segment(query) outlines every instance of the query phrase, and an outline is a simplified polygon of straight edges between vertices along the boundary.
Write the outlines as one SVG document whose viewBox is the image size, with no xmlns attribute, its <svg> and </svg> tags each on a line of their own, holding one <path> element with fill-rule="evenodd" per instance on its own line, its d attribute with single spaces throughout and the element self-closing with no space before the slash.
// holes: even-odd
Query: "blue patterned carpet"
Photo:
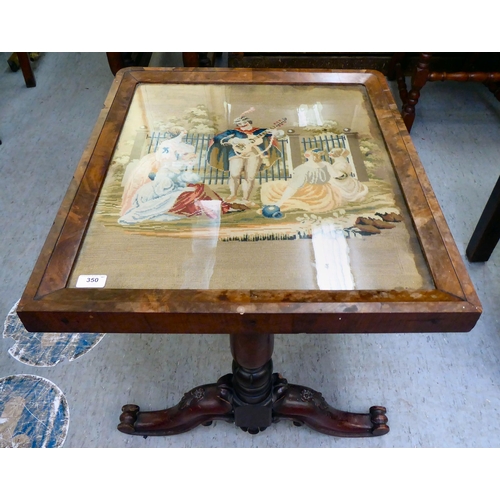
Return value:
<svg viewBox="0 0 500 500">
<path fill-rule="evenodd" d="M 52 382 L 40 376 L 24 374 L 16 374 L 0 379 L 0 448 L 57 448 L 63 446 L 69 427 L 69 406 L 63 392 Z M 5 321 L 3 335 L 4 339 L 11 339 L 15 342 L 8 350 L 10 355 L 23 364 L 38 367 L 51 367 L 65 360 L 72 361 L 82 356 L 98 344 L 106 334 L 76 333 L 31 333 L 26 331 L 17 314 L 17 302 L 9 313 Z"/>
</svg>

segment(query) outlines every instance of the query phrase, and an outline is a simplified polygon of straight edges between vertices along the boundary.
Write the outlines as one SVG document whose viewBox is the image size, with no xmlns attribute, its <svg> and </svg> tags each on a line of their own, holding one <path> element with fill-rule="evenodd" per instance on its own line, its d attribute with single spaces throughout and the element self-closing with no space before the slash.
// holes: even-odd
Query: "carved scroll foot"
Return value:
<svg viewBox="0 0 500 500">
<path fill-rule="evenodd" d="M 139 406 L 131 404 L 123 406 L 118 430 L 126 434 L 148 436 L 168 436 L 186 432 L 200 425 L 209 425 L 215 420 L 234 421 L 231 391 L 226 383 L 227 377 L 222 377 L 216 384 L 210 384 L 199 386 L 186 393 L 177 405 L 164 410 L 141 412 Z"/>
<path fill-rule="evenodd" d="M 273 414 L 273 423 L 282 420 L 291 420 L 296 426 L 305 425 L 319 432 L 329 435 L 340 437 L 363 437 L 380 436 L 390 432 L 387 424 L 386 409 L 380 406 L 371 407 L 368 414 L 351 413 L 338 410 L 330 406 L 319 392 L 309 388 L 297 385 L 289 384 L 286 380 L 275 374 Z"/>
</svg>

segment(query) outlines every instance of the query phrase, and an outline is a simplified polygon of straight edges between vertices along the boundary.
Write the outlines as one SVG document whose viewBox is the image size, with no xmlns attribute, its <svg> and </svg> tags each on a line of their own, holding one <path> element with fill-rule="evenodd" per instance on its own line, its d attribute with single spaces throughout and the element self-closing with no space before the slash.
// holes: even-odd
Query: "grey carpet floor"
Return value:
<svg viewBox="0 0 500 500">
<path fill-rule="evenodd" d="M 185 391 L 197 385 L 213 381 L 230 369 L 229 339 L 223 335 L 107 335 L 93 350 L 76 360 L 45 368 L 25 366 L 7 353 L 13 341 L 0 337 L 0 377 L 23 373 L 45 377 L 58 386 L 67 398 L 71 414 L 65 448 L 267 447 L 352 448 L 468 447 L 498 447 L 500 443 L 500 315 L 499 298 L 500 248 L 487 263 L 466 264 L 485 311 L 471 333 L 367 335 L 277 335 L 274 359 L 275 368 L 291 381 L 318 389 L 332 405 L 347 411 L 364 412 L 372 405 L 386 405 L 391 432 L 383 437 L 353 440 L 330 437 L 282 421 L 255 437 L 223 422 L 178 436 L 149 438 L 127 436 L 115 430 L 122 404 L 137 403 L 146 411 L 176 404 Z M 46 53 L 35 65 L 37 88 L 26 89 L 21 73 L 12 73 L 6 63 L 9 53 L 0 53 L 0 104 L 0 228 L 0 319 L 4 318 L 21 295 L 94 124 L 113 79 L 104 53 Z M 411 135 L 462 256 L 500 171 L 500 103 L 481 84 L 430 83 L 424 88 Z"/>
</svg>

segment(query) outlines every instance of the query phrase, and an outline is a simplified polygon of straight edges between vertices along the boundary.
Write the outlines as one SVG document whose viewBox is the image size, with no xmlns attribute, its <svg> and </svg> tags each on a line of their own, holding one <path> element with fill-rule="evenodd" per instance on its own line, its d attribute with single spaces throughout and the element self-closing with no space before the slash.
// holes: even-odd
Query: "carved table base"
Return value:
<svg viewBox="0 0 500 500">
<path fill-rule="evenodd" d="M 200 425 L 209 425 L 215 420 L 222 420 L 231 423 L 252 434 L 256 434 L 279 420 L 290 420 L 297 426 L 305 425 L 321 433 L 341 437 L 366 437 L 383 435 L 389 432 L 385 408 L 380 406 L 371 407 L 368 414 L 360 414 L 341 411 L 331 407 L 317 391 L 306 387 L 290 384 L 278 374 L 272 372 L 272 353 L 273 335 L 248 335 L 231 336 L 231 345 L 234 358 L 233 365 L 233 373 L 223 376 L 214 384 L 201 385 L 186 393 L 178 404 L 165 410 L 141 412 L 137 405 L 129 404 L 123 407 L 118 430 L 127 434 L 147 436 L 167 436 L 186 432 Z"/>
</svg>

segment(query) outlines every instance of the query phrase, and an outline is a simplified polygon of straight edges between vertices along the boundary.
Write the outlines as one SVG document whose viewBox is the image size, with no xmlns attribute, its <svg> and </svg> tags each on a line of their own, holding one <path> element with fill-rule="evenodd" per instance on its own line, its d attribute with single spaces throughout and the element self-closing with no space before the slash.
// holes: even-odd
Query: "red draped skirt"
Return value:
<svg viewBox="0 0 500 500">
<path fill-rule="evenodd" d="M 215 200 L 221 202 L 221 213 L 223 214 L 228 212 L 230 208 L 230 204 L 223 201 L 221 197 L 214 192 L 211 188 L 204 184 L 200 183 L 201 184 L 188 184 L 188 187 L 195 188 L 193 191 L 188 191 L 181 193 L 172 207 L 168 212 L 171 213 L 190 217 L 204 214 L 211 218 L 218 218 L 218 212 L 211 210 L 208 204 L 199 203 L 202 201 Z"/>
</svg>

